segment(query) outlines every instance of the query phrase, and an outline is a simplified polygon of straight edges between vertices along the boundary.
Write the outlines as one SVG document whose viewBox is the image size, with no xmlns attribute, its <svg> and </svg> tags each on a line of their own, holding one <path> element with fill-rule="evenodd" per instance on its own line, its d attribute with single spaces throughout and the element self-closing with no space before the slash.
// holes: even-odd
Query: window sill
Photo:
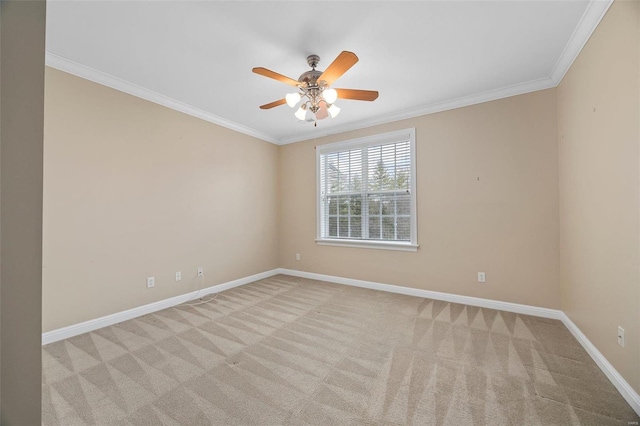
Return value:
<svg viewBox="0 0 640 426">
<path fill-rule="evenodd" d="M 329 239 L 316 239 L 316 243 L 319 245 L 338 246 L 346 247 L 376 249 L 402 251 L 417 252 L 419 245 L 408 243 L 399 243 L 383 241 L 361 240 L 330 239 Z"/>
</svg>

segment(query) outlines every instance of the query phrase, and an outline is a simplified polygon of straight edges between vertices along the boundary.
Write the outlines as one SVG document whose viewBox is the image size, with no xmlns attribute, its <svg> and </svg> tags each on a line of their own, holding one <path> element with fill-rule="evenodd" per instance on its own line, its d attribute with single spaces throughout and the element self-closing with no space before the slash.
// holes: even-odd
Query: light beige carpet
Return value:
<svg viewBox="0 0 640 426">
<path fill-rule="evenodd" d="M 350 287 L 280 275 L 221 293 L 211 302 L 194 306 L 181 305 L 43 347 L 43 423 L 47 425 L 389 425 L 623 425 L 640 420 L 561 322 L 493 310 Z"/>
</svg>

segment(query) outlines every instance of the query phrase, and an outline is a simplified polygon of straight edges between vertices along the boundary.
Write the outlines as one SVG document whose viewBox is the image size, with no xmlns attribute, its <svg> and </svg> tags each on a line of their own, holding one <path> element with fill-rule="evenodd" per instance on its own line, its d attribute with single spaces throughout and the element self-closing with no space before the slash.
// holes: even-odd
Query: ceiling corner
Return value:
<svg viewBox="0 0 640 426">
<path fill-rule="evenodd" d="M 577 57 L 604 16 L 614 0 L 592 0 L 589 4 L 576 28 L 555 65 L 550 77 L 557 86 L 561 81 Z"/>
</svg>

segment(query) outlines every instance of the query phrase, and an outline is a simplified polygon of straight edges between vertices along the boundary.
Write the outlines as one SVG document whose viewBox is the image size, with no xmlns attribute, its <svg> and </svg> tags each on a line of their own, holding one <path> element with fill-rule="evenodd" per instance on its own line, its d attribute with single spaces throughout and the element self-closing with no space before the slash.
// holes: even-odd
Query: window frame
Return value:
<svg viewBox="0 0 640 426">
<path fill-rule="evenodd" d="M 417 251 L 418 247 L 416 180 L 416 155 L 415 128 L 408 128 L 402 130 L 369 136 L 317 146 L 316 147 L 316 244 L 321 245 L 391 250 L 410 251 Z M 321 172 L 321 158 L 325 154 L 394 143 L 404 141 L 409 141 L 410 149 L 410 221 L 410 241 L 402 241 L 359 239 L 332 238 L 322 237 L 322 222 L 323 192 L 321 186 L 322 179 Z M 363 194 L 367 192 L 363 190 Z"/>
</svg>

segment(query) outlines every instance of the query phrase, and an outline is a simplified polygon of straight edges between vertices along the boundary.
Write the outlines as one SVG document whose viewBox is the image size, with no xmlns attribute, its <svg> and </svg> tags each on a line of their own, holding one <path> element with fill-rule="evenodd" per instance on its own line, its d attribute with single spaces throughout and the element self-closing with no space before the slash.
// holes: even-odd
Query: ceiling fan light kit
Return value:
<svg viewBox="0 0 640 426">
<path fill-rule="evenodd" d="M 312 69 L 303 73 L 299 78 L 295 80 L 262 67 L 253 68 L 253 72 L 279 81 L 297 88 L 297 92 L 289 93 L 283 99 L 260 106 L 261 109 L 269 109 L 286 103 L 289 107 L 294 108 L 301 102 L 300 106 L 294 114 L 299 121 L 317 121 L 328 117 L 335 118 L 342 110 L 334 103 L 339 99 L 344 99 L 372 101 L 378 97 L 378 91 L 347 89 L 334 89 L 330 86 L 359 60 L 353 52 L 343 51 L 329 66 L 324 72 L 315 69 L 321 59 L 316 55 L 307 56 L 307 63 Z"/>
<path fill-rule="evenodd" d="M 296 92 L 292 93 L 290 93 L 285 96 L 288 107 L 294 108 L 301 98 L 300 94 Z"/>
</svg>

